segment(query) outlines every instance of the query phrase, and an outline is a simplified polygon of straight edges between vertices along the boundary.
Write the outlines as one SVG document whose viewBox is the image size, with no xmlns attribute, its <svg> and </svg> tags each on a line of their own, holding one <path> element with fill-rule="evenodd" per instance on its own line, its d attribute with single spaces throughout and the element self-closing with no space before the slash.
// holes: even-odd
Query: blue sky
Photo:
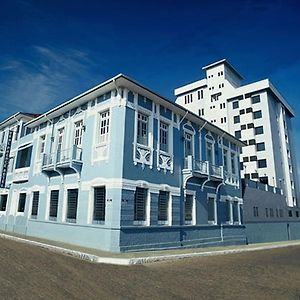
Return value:
<svg viewBox="0 0 300 300">
<path fill-rule="evenodd" d="M 174 88 L 203 77 L 202 66 L 226 57 L 245 78 L 245 83 L 269 77 L 296 111 L 300 113 L 300 4 L 296 1 L 255 1 L 249 0 L 241 1 L 112 1 L 108 3 L 100 1 L 66 1 L 2 0 L 0 14 L 0 104 L 0 120 L 18 111 L 40 113 L 119 73 L 124 73 L 172 100 Z M 300 127 L 300 114 L 294 121 L 295 129 Z M 298 143 L 300 147 L 300 133 L 296 133 Z"/>
</svg>

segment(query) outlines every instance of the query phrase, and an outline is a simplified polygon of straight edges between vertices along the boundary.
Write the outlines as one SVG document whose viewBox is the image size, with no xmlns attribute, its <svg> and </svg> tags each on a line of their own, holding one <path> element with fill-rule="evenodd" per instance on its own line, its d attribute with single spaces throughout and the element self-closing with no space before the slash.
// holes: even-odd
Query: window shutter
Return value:
<svg viewBox="0 0 300 300">
<path fill-rule="evenodd" d="M 77 212 L 78 193 L 78 189 L 69 189 L 68 192 L 68 202 L 67 213 L 67 217 L 68 221 L 72 221 L 76 220 Z"/>
<path fill-rule="evenodd" d="M 145 221 L 146 217 L 146 205 L 147 193 L 147 189 L 140 188 L 136 188 L 135 196 L 134 215 L 134 220 L 137 221 Z"/>
<path fill-rule="evenodd" d="M 24 212 L 25 210 L 26 194 L 27 193 L 21 193 L 19 196 L 18 212 Z"/>
<path fill-rule="evenodd" d="M 38 212 L 39 196 L 39 192 L 37 191 L 35 192 L 33 192 L 32 208 L 32 210 L 31 215 L 33 216 L 37 216 Z"/>
<path fill-rule="evenodd" d="M 56 218 L 57 216 L 58 202 L 59 194 L 59 190 L 53 190 L 51 191 L 50 200 L 50 209 L 49 216 L 53 218 Z"/>
<path fill-rule="evenodd" d="M 193 195 L 186 195 L 185 208 L 185 221 L 192 221 L 192 213 L 193 199 Z"/>
<path fill-rule="evenodd" d="M 158 220 L 161 221 L 167 221 L 168 219 L 168 205 L 169 193 L 165 191 L 160 191 L 159 195 L 158 204 Z"/>
<path fill-rule="evenodd" d="M 105 221 L 105 215 L 106 197 L 106 192 L 105 187 L 98 187 L 94 188 L 94 209 L 93 220 L 96 221 Z"/>
</svg>

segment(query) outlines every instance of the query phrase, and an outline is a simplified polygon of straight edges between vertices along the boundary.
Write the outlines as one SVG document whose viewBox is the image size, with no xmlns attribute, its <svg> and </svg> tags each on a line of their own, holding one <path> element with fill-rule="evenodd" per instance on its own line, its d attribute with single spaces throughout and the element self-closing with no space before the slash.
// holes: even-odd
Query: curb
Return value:
<svg viewBox="0 0 300 300">
<path fill-rule="evenodd" d="M 95 255 L 79 251 L 38 242 L 0 233 L 0 238 L 11 240 L 22 243 L 36 246 L 42 248 L 47 249 L 53 252 L 59 253 L 71 256 L 76 258 L 94 263 L 98 263 L 118 265 L 138 265 L 157 262 L 166 261 L 177 260 L 186 258 L 206 256 L 213 256 L 247 252 L 265 250 L 273 249 L 284 248 L 292 246 L 300 245 L 300 241 L 296 241 L 292 243 L 286 244 L 275 245 L 261 246 L 251 248 L 237 249 L 219 250 L 213 251 L 176 254 L 165 255 L 144 257 L 132 258 L 124 258 L 102 257 Z"/>
</svg>

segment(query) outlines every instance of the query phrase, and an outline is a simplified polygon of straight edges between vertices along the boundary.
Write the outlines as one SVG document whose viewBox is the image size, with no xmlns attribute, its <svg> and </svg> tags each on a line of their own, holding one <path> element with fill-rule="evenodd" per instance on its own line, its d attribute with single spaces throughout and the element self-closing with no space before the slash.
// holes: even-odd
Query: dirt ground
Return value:
<svg viewBox="0 0 300 300">
<path fill-rule="evenodd" d="M 300 246 L 293 246 L 286 248 L 220 256 L 192 258 L 173 262 L 167 262 L 151 264 L 140 266 L 119 266 L 95 264 L 55 253 L 29 245 L 6 240 L 0 238 L 0 299 L 7 299 L 300 299 Z"/>
</svg>

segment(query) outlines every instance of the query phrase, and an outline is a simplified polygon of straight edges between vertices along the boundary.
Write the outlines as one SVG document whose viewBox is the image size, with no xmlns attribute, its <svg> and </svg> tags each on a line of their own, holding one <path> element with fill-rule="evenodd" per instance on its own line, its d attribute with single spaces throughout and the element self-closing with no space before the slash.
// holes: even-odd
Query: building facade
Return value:
<svg viewBox="0 0 300 300">
<path fill-rule="evenodd" d="M 37 117 L 19 114 L 0 123 L 0 127 L 3 149 L 0 164 L 3 179 L 0 190 L 0 230 L 65 242 L 110 251 L 126 251 L 226 244 L 245 244 L 245 229 L 242 223 L 242 199 L 239 158 L 242 142 L 230 134 L 123 75 L 119 75 Z M 18 126 L 20 132 L 13 143 L 11 137 Z M 224 150 L 227 154 L 224 161 Z"/>
<path fill-rule="evenodd" d="M 299 186 L 295 153 L 293 143 L 293 138 L 291 120 L 294 116 L 294 112 L 283 97 L 268 79 L 245 85 L 241 84 L 242 77 L 236 69 L 224 59 L 210 65 L 203 67 L 206 75 L 204 79 L 186 85 L 175 89 L 176 103 L 203 117 L 214 124 L 234 135 L 245 143 L 240 157 L 242 177 L 246 179 L 250 179 L 282 189 L 288 206 L 298 206 L 300 201 L 299 194 Z"/>
</svg>

